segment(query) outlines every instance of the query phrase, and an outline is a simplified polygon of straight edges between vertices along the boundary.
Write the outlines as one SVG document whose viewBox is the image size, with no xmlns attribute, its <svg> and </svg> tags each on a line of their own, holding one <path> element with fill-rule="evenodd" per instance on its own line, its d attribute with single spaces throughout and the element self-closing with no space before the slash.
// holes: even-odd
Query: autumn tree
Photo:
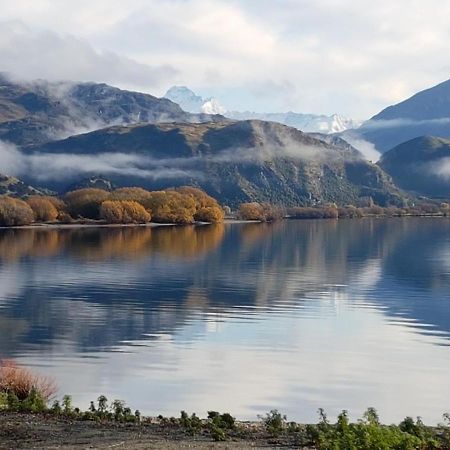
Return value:
<svg viewBox="0 0 450 450">
<path fill-rule="evenodd" d="M 223 222 L 224 218 L 224 212 L 221 208 L 216 206 L 210 207 L 202 207 L 197 210 L 194 216 L 196 221 L 214 223 L 218 223 Z"/>
<path fill-rule="evenodd" d="M 243 203 L 239 206 L 238 213 L 238 218 L 245 220 L 265 220 L 265 216 L 264 209 L 260 203 L 254 202 L 249 203 Z"/>
<path fill-rule="evenodd" d="M 134 201 L 143 204 L 147 200 L 148 200 L 150 196 L 150 192 L 142 188 L 138 187 L 126 187 L 120 188 L 115 190 L 111 193 L 109 198 L 112 200 L 123 200 Z"/>
<path fill-rule="evenodd" d="M 120 200 L 108 200 L 103 202 L 100 208 L 100 217 L 109 223 L 148 223 L 151 219 L 151 214 L 139 203 L 134 201 Z"/>
<path fill-rule="evenodd" d="M 196 212 L 196 205 L 192 196 L 188 195 L 173 190 L 159 191 L 150 192 L 150 198 L 143 203 L 145 209 L 151 211 L 153 221 L 163 223 L 190 224 L 195 222 L 194 216 Z"/>
<path fill-rule="evenodd" d="M 193 218 L 197 221 L 209 222 L 214 223 L 222 222 L 224 218 L 224 212 L 217 200 L 210 196 L 202 190 L 194 187 L 184 186 L 176 189 L 177 192 L 192 197 L 195 203 L 196 211 Z"/>
<path fill-rule="evenodd" d="M 107 200 L 109 196 L 109 192 L 101 189 L 90 188 L 86 188 L 73 191 L 66 194 L 65 199 L 67 205 L 68 211 L 74 218 L 79 217 L 94 219 L 99 219 L 100 207 L 103 202 Z"/>
<path fill-rule="evenodd" d="M 14 226 L 27 225 L 32 223 L 34 219 L 34 215 L 33 211 L 29 205 L 25 202 L 21 200 L 13 198 L 7 197 L 0 197 L 0 226 Z"/>
<path fill-rule="evenodd" d="M 26 199 L 26 203 L 30 206 L 33 211 L 35 221 L 44 222 L 48 222 L 55 221 L 58 216 L 58 211 L 52 202 L 48 197 L 36 196 L 31 196 Z"/>
</svg>

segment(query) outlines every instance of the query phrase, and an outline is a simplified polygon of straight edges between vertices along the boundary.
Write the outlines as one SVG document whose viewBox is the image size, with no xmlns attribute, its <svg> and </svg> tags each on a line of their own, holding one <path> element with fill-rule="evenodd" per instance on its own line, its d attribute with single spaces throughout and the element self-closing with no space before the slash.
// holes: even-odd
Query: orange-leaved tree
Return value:
<svg viewBox="0 0 450 450">
<path fill-rule="evenodd" d="M 9 197 L 0 197 L 0 226 L 13 226 L 26 225 L 31 224 L 34 220 L 34 215 L 33 211 L 29 205 L 25 202 L 21 200 Z"/>
<path fill-rule="evenodd" d="M 102 203 L 100 210 L 100 217 L 109 223 L 148 223 L 151 219 L 151 215 L 141 204 L 135 201 L 119 200 L 107 200 Z"/>
<path fill-rule="evenodd" d="M 103 202 L 109 198 L 110 194 L 109 192 L 101 189 L 91 188 L 84 188 L 66 193 L 65 199 L 69 213 L 75 218 L 78 217 L 82 217 L 92 219 L 99 219 L 100 207 Z"/>
<path fill-rule="evenodd" d="M 33 210 L 35 221 L 44 222 L 55 221 L 58 216 L 58 211 L 53 202 L 46 197 L 40 196 L 34 195 L 36 196 L 31 196 L 26 199 L 26 202 L 31 208 Z"/>
</svg>

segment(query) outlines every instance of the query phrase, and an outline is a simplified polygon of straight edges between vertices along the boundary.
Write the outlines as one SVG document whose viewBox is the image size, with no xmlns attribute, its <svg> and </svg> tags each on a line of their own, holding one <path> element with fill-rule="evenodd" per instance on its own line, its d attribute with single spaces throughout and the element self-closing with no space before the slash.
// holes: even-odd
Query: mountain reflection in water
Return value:
<svg viewBox="0 0 450 450">
<path fill-rule="evenodd" d="M 338 221 L 288 221 L 272 224 L 234 224 L 192 227 L 46 229 L 0 230 L 0 357 L 13 358 L 56 376 L 64 392 L 74 393 L 75 401 L 86 402 L 100 393 L 126 399 L 145 412 L 176 414 L 180 408 L 205 413 L 206 409 L 227 409 L 243 418 L 252 418 L 275 406 L 299 420 L 313 420 L 317 407 L 325 407 L 333 414 L 343 407 L 358 415 L 366 406 L 378 406 L 385 420 L 397 420 L 407 414 L 419 414 L 436 422 L 445 408 L 443 398 L 450 393 L 446 376 L 450 368 L 450 221 L 446 219 L 407 219 Z M 421 392 L 406 392 L 420 382 Z M 80 373 L 79 380 L 73 382 L 73 372 Z"/>
</svg>

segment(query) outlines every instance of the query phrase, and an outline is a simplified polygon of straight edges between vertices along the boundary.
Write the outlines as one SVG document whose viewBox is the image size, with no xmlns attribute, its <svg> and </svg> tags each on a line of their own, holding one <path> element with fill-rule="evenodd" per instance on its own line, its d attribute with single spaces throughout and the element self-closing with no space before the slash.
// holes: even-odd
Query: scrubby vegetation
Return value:
<svg viewBox="0 0 450 450">
<path fill-rule="evenodd" d="M 62 198 L 35 195 L 27 197 L 25 201 L 4 196 L 0 198 L 0 226 L 9 226 L 26 225 L 36 222 L 53 222 L 68 223 L 78 220 L 86 220 L 101 221 L 114 224 L 143 224 L 152 221 L 162 223 L 191 224 L 198 222 L 218 223 L 224 221 L 224 211 L 215 199 L 211 197 L 201 190 L 193 187 L 184 187 L 162 191 L 149 191 L 136 187 L 117 189 L 111 192 L 102 189 L 92 188 L 84 188 L 69 192 Z"/>
<path fill-rule="evenodd" d="M 25 368 L 18 366 L 14 361 L 4 360 L 0 362 L 0 393 L 5 396 L 9 407 L 15 408 L 23 405 L 25 409 L 31 404 L 32 406 L 38 404 L 44 408 L 46 403 L 57 393 L 57 386 L 54 380 L 49 377 L 39 375 Z"/>
<path fill-rule="evenodd" d="M 331 219 L 342 218 L 349 219 L 368 217 L 396 217 L 419 216 L 442 216 L 446 217 L 450 216 L 450 205 L 447 203 L 439 203 L 419 202 L 415 205 L 401 208 L 392 206 L 388 207 L 382 207 L 374 205 L 363 207 L 357 207 L 353 205 L 348 205 L 340 207 L 334 204 L 317 207 L 301 207 L 289 208 L 287 211 L 287 216 L 296 219 Z"/>
<path fill-rule="evenodd" d="M 237 217 L 242 220 L 256 220 L 265 222 L 269 222 L 277 220 L 282 219 L 284 215 L 283 209 L 277 206 L 272 205 L 265 203 L 261 203 L 253 202 L 251 203 L 244 203 L 240 205 L 238 210 Z"/>
<path fill-rule="evenodd" d="M 422 200 L 410 206 L 400 207 L 382 207 L 375 205 L 370 197 L 365 206 L 327 204 L 318 206 L 284 208 L 280 206 L 256 202 L 242 203 L 234 214 L 226 207 L 222 208 L 216 200 L 200 189 L 188 186 L 160 191 L 150 191 L 137 187 L 120 188 L 110 192 L 102 189 L 94 188 L 84 188 L 69 192 L 62 198 L 40 195 L 31 195 L 22 200 L 5 196 L 0 196 L 0 226 L 14 226 L 27 225 L 34 222 L 57 223 L 67 223 L 89 221 L 100 221 L 113 224 L 144 224 L 152 221 L 158 223 L 191 224 L 198 222 L 217 223 L 223 222 L 225 214 L 243 220 L 270 222 L 285 218 L 300 219 L 351 219 L 367 217 L 439 216 L 450 216 L 450 203 Z"/>
</svg>

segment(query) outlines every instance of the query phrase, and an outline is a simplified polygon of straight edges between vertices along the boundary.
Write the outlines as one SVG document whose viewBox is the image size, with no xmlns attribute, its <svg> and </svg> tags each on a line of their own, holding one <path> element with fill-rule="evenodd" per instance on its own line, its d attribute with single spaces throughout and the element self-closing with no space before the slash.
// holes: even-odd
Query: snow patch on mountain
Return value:
<svg viewBox="0 0 450 450">
<path fill-rule="evenodd" d="M 210 98 L 204 99 L 200 96 L 196 95 L 192 90 L 184 86 L 172 86 L 166 93 L 164 97 L 176 103 L 184 110 L 188 112 L 194 113 L 217 114 L 223 114 L 227 111 L 216 98 Z"/>
<path fill-rule="evenodd" d="M 307 114 L 291 112 L 283 113 L 266 113 L 244 112 L 228 112 L 224 114 L 231 119 L 242 120 L 255 119 L 278 122 L 298 129 L 305 132 L 329 134 L 341 132 L 348 129 L 358 128 L 361 123 L 337 114 L 329 116 L 323 115 Z"/>
</svg>

